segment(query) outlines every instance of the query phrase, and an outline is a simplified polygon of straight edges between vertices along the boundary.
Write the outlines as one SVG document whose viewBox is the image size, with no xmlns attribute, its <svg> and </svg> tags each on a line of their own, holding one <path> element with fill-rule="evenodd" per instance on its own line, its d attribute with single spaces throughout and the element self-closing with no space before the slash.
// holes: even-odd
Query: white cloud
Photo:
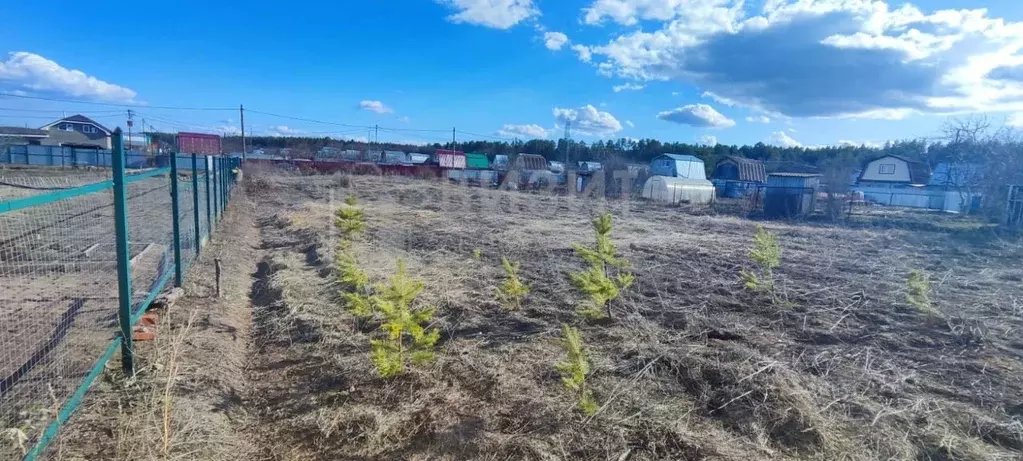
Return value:
<svg viewBox="0 0 1023 461">
<path fill-rule="evenodd" d="M 510 124 L 504 124 L 497 132 L 498 136 L 517 138 L 547 138 L 550 134 L 548 130 L 536 124 L 524 124 L 520 125 Z"/>
<path fill-rule="evenodd" d="M 560 50 L 569 40 L 566 34 L 559 32 L 545 32 L 543 36 L 546 48 L 550 50 Z"/>
<path fill-rule="evenodd" d="M 360 102 L 358 107 L 361 109 L 381 114 L 388 113 L 393 113 L 393 109 L 387 106 L 379 100 L 364 100 Z"/>
<path fill-rule="evenodd" d="M 762 115 L 757 116 L 749 116 L 745 118 L 746 121 L 752 123 L 761 123 L 765 124 L 770 123 L 771 119 L 769 117 Z"/>
<path fill-rule="evenodd" d="M 1006 120 L 1006 125 L 1015 128 L 1023 129 L 1023 112 L 1020 112 L 1009 115 Z"/>
<path fill-rule="evenodd" d="M 540 15 L 540 11 L 533 4 L 532 0 L 436 0 L 441 4 L 458 11 L 447 17 L 448 20 L 457 23 L 465 23 L 500 29 L 508 29 L 529 18 Z"/>
<path fill-rule="evenodd" d="M 627 120 L 626 119 L 625 124 L 631 128 L 634 128 L 635 126 L 635 125 L 631 120 Z"/>
<path fill-rule="evenodd" d="M 735 121 L 726 117 L 709 105 L 701 104 L 691 104 L 682 106 L 673 110 L 660 112 L 656 118 L 675 123 L 688 125 L 696 127 L 704 127 L 723 128 L 735 126 Z"/>
<path fill-rule="evenodd" d="M 631 28 L 603 45 L 590 46 L 591 60 L 601 74 L 643 81 L 676 79 L 705 89 L 705 95 L 721 103 L 750 107 L 770 116 L 899 118 L 914 114 L 942 114 L 979 111 L 1023 111 L 1023 23 L 990 16 L 986 9 L 924 11 L 910 4 L 894 7 L 881 0 L 769 0 L 761 7 L 739 0 L 595 0 L 584 11 L 584 22 L 593 24 L 610 20 L 623 25 L 634 25 L 642 21 L 661 21 L 660 26 Z"/>
<path fill-rule="evenodd" d="M 579 60 L 586 63 L 590 63 L 592 59 L 592 53 L 589 47 L 582 45 L 572 45 L 571 49 L 577 53 Z"/>
<path fill-rule="evenodd" d="M 17 91 L 24 92 L 23 90 L 53 92 L 73 97 L 122 103 L 134 103 L 137 94 L 134 90 L 100 80 L 79 70 L 65 68 L 56 62 L 34 53 L 22 52 L 10 52 L 6 61 L 0 61 L 0 87 L 11 86 Z"/>
<path fill-rule="evenodd" d="M 765 141 L 766 144 L 775 145 L 782 147 L 801 147 L 803 144 L 796 140 L 783 131 L 775 131 Z"/>
<path fill-rule="evenodd" d="M 406 124 L 411 122 L 411 121 L 410 117 L 406 116 L 401 116 L 396 119 L 400 122 L 405 123 L 407 123 Z"/>
<path fill-rule="evenodd" d="M 680 93 L 678 92 L 672 92 L 671 95 L 674 96 L 679 96 Z"/>
<path fill-rule="evenodd" d="M 571 128 L 574 133 L 593 136 L 605 136 L 612 135 L 623 130 L 622 124 L 609 112 L 600 111 L 592 105 L 587 105 L 576 109 L 568 109 L 555 107 L 552 112 L 557 122 L 562 125 L 571 121 Z"/>
<path fill-rule="evenodd" d="M 626 83 L 621 85 L 616 85 L 612 87 L 613 91 L 617 93 L 617 92 L 633 90 L 640 90 L 646 87 L 645 85 L 633 83 Z"/>
<path fill-rule="evenodd" d="M 702 145 L 711 146 L 715 146 L 718 144 L 718 140 L 716 136 L 710 135 L 704 135 L 699 138 L 699 143 Z"/>
<path fill-rule="evenodd" d="M 859 142 L 848 140 L 839 140 L 838 143 L 839 146 L 852 147 L 859 147 L 861 146 L 869 148 L 878 148 L 883 147 L 878 143 L 867 141 Z"/>
<path fill-rule="evenodd" d="M 297 129 L 290 127 L 286 125 L 277 125 L 269 127 L 267 134 L 270 136 L 284 137 L 289 136 L 301 136 L 305 134 L 305 130 Z"/>
<path fill-rule="evenodd" d="M 241 132 L 241 128 L 232 124 L 223 124 L 214 127 L 215 132 L 220 133 L 227 135 L 239 135 Z M 202 131 L 202 127 L 195 127 L 201 129 Z M 174 131 L 173 128 L 169 130 Z"/>
</svg>

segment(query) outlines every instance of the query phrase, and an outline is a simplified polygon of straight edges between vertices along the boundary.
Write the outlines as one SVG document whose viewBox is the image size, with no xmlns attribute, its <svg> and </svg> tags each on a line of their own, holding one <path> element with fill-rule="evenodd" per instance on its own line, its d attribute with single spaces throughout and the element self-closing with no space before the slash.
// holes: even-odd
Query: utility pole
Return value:
<svg viewBox="0 0 1023 461">
<path fill-rule="evenodd" d="M 132 110 L 128 108 L 127 113 L 128 121 L 127 119 L 128 133 L 128 151 L 132 151 L 132 131 L 133 119 Z"/>
<path fill-rule="evenodd" d="M 566 119 L 565 133 L 564 138 L 565 136 L 565 145 L 566 143 L 565 152 L 565 164 L 566 172 L 569 167 L 569 155 L 571 143 L 570 138 L 570 131 L 571 121 Z"/>
<path fill-rule="evenodd" d="M 455 148 L 455 138 L 456 130 L 454 126 L 452 129 L 452 146 L 451 150 L 453 151 L 457 150 Z"/>
<path fill-rule="evenodd" d="M 245 129 L 244 110 L 243 105 L 240 104 L 240 117 L 241 131 L 242 153 L 242 160 L 244 161 L 246 158 L 246 146 Z"/>
<path fill-rule="evenodd" d="M 375 124 L 374 129 L 374 143 L 379 144 L 379 140 L 378 135 L 379 126 Z"/>
</svg>

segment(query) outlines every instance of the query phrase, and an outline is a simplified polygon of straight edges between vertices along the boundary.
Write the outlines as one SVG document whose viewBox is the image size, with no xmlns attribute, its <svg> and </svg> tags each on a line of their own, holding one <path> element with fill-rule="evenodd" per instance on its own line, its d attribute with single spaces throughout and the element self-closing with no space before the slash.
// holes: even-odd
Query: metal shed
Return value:
<svg viewBox="0 0 1023 461">
<path fill-rule="evenodd" d="M 764 215 L 768 218 L 791 218 L 804 216 L 813 212 L 816 205 L 816 191 L 820 183 L 820 175 L 809 173 L 772 173 L 767 176 L 767 180 L 764 201 Z"/>
<path fill-rule="evenodd" d="M 651 160 L 650 169 L 652 175 L 700 180 L 707 180 L 704 163 L 700 158 L 689 155 L 663 154 Z"/>
<path fill-rule="evenodd" d="M 490 163 L 486 155 L 481 153 L 465 153 L 466 161 L 466 169 L 490 169 Z"/>
</svg>

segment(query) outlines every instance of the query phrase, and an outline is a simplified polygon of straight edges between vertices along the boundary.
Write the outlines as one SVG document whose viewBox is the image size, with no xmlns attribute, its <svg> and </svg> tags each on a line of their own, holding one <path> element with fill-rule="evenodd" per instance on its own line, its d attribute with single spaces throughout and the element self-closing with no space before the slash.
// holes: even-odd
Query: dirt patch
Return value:
<svg viewBox="0 0 1023 461">
<path fill-rule="evenodd" d="M 1021 434 L 1014 396 L 1023 390 L 1019 344 L 1011 333 L 1021 326 L 1014 259 L 1022 255 L 1017 241 L 968 245 L 942 233 L 831 228 L 764 222 L 782 244 L 783 260 L 778 277 L 778 300 L 743 290 L 738 282 L 755 224 L 729 217 L 691 215 L 660 207 L 458 187 L 423 181 L 272 174 L 258 175 L 261 246 L 267 249 L 256 308 L 256 366 L 251 369 L 253 426 L 262 459 L 662 459 L 1018 460 Z M 370 229 L 356 247 L 360 263 L 377 282 L 393 271 L 396 258 L 406 259 L 410 273 L 426 282 L 425 300 L 439 309 L 435 325 L 443 331 L 437 362 L 388 381 L 378 377 L 367 355 L 371 330 L 357 324 L 338 304 L 329 264 L 334 240 L 331 198 L 354 192 L 365 206 Z M 579 299 L 564 274 L 582 268 L 570 245 L 592 240 L 587 220 L 605 208 L 615 214 L 615 242 L 634 266 L 637 282 L 617 308 L 617 321 L 603 325 L 581 322 L 572 311 Z M 578 413 L 552 366 L 563 354 L 554 341 L 563 322 L 578 324 L 594 358 L 593 388 L 604 409 L 593 419 Z M 506 311 L 494 299 L 502 255 L 521 262 L 523 279 L 533 288 L 520 311 Z M 910 268 L 924 268 L 935 277 L 932 296 L 946 321 L 937 323 L 904 303 L 904 279 Z"/>
</svg>

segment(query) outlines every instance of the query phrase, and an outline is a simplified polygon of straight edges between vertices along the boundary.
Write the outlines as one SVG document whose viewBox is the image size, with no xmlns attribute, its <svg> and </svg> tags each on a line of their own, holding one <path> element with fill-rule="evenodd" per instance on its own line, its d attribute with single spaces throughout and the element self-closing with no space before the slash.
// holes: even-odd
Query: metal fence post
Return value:
<svg viewBox="0 0 1023 461">
<path fill-rule="evenodd" d="M 171 207 L 173 220 L 172 224 L 173 234 L 173 251 L 175 268 L 174 271 L 174 287 L 182 287 L 182 273 L 181 244 L 179 198 L 178 174 L 177 159 L 177 153 L 171 153 L 171 174 L 170 172 L 172 205 Z"/>
<path fill-rule="evenodd" d="M 121 350 L 122 360 L 122 367 L 126 375 L 132 375 L 134 371 L 133 364 L 133 350 L 131 326 L 131 290 L 130 267 L 130 253 L 128 245 L 128 223 L 125 176 L 125 161 L 121 131 L 118 127 L 112 135 L 112 157 L 116 252 L 117 258 L 118 292 L 119 301 L 118 318 L 122 340 Z"/>
<path fill-rule="evenodd" d="M 197 259 L 201 245 L 200 210 L 200 204 L 198 190 L 199 185 L 198 178 L 197 158 L 196 154 L 191 154 L 192 180 L 192 190 L 194 223 L 195 249 L 196 257 Z"/>
<path fill-rule="evenodd" d="M 213 223 L 212 218 L 211 190 L 210 165 L 209 156 L 203 156 L 203 160 L 204 164 L 203 169 L 205 173 L 205 184 L 206 186 L 205 191 L 206 199 L 207 237 L 211 237 Z"/>
<path fill-rule="evenodd" d="M 219 169 L 220 163 L 218 157 L 214 156 L 212 158 L 212 167 L 211 171 L 213 175 L 213 191 L 214 221 L 218 223 L 220 216 L 220 193 L 221 185 L 219 184 L 221 179 Z M 212 224 L 211 226 L 211 235 L 212 233 Z"/>
</svg>

